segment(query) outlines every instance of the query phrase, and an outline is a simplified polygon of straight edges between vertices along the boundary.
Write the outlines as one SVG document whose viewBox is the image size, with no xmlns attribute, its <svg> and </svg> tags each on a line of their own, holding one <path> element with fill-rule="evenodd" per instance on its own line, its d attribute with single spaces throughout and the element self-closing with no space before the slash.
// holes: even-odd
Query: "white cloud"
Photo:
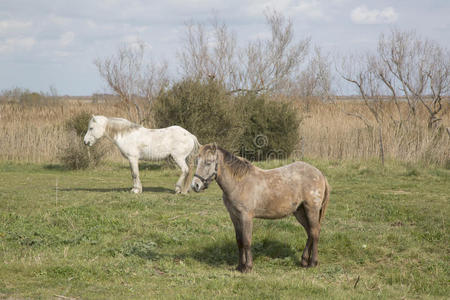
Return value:
<svg viewBox="0 0 450 300">
<path fill-rule="evenodd" d="M 75 34 L 73 32 L 69 31 L 64 33 L 60 36 L 59 43 L 62 47 L 65 47 L 72 43 L 75 37 Z"/>
<path fill-rule="evenodd" d="M 56 15 L 51 15 L 48 20 L 57 26 L 66 26 L 70 24 L 71 20 L 72 19 L 68 18 Z"/>
<path fill-rule="evenodd" d="M 354 23 L 361 24 L 374 24 L 393 23 L 397 21 L 399 15 L 395 11 L 393 7 L 387 7 L 382 10 L 375 9 L 369 10 L 365 5 L 354 8 L 351 12 L 351 19 Z"/>
<path fill-rule="evenodd" d="M 55 55 L 61 58 L 61 57 L 63 58 L 68 57 L 72 54 L 71 53 L 66 51 L 61 51 L 57 50 L 53 52 Z"/>
<path fill-rule="evenodd" d="M 323 11 L 319 2 L 317 1 L 301 1 L 298 5 L 294 7 L 294 11 L 300 12 L 300 13 L 305 15 L 313 19 L 321 19 L 325 18 L 325 15 Z"/>
<path fill-rule="evenodd" d="M 32 49 L 36 42 L 37 41 L 33 38 L 29 37 L 24 37 L 26 38 L 9 38 L 0 43 L 0 53 L 6 53 L 15 52 L 21 50 L 28 50 Z"/>
<path fill-rule="evenodd" d="M 285 13 L 289 13 L 290 9 L 289 9 L 291 5 L 290 0 L 274 0 L 262 1 L 254 0 L 249 2 L 251 2 L 252 3 L 247 3 L 243 2 L 242 4 L 243 6 L 247 6 L 245 10 L 248 16 L 260 16 L 264 11 L 269 10 L 275 10 L 279 12 Z"/>
<path fill-rule="evenodd" d="M 5 34 L 10 34 L 15 32 L 22 31 L 26 29 L 31 27 L 32 23 L 32 22 L 29 21 L 25 22 L 13 20 L 6 20 L 4 21 L 0 21 L 0 33 L 2 34 L 7 33 Z"/>
<path fill-rule="evenodd" d="M 248 2 L 244 1 L 240 4 L 244 9 L 247 16 L 254 17 L 261 16 L 266 11 L 274 10 L 281 13 L 286 16 L 295 18 L 299 16 L 306 17 L 312 19 L 328 19 L 325 13 L 326 3 L 324 6 L 324 2 L 319 0 L 303 0 L 299 1 L 287 0 L 269 0 L 263 1 L 257 0 L 253 0 Z"/>
</svg>

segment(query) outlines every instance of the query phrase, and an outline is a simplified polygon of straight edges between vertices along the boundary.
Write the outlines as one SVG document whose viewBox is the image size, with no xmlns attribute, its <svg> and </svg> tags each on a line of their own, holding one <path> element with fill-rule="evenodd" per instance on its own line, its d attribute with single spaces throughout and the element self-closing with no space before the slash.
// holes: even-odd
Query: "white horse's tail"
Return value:
<svg viewBox="0 0 450 300">
<path fill-rule="evenodd" d="M 184 182 L 184 190 L 189 191 L 190 189 L 190 184 L 192 180 L 194 172 L 195 172 L 195 158 L 196 158 L 198 154 L 198 150 L 200 149 L 201 145 L 198 141 L 196 136 L 192 135 L 193 141 L 194 141 L 194 145 L 191 151 L 187 157 L 186 158 L 186 162 L 189 168 L 189 171 L 187 176 Z"/>
</svg>

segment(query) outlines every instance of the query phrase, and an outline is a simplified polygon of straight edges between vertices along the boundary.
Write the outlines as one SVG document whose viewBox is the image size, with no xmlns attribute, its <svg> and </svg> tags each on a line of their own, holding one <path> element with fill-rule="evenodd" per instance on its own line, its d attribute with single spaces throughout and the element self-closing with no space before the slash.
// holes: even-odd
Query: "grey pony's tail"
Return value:
<svg viewBox="0 0 450 300">
<path fill-rule="evenodd" d="M 325 212 L 329 202 L 331 188 L 326 178 L 325 179 L 325 191 L 323 200 L 321 209 L 320 210 L 319 218 L 319 222 L 320 224 L 325 214 Z"/>
<path fill-rule="evenodd" d="M 190 184 L 192 180 L 195 170 L 195 158 L 197 157 L 199 149 L 200 149 L 201 145 L 198 141 L 196 136 L 192 135 L 194 143 L 194 147 L 186 158 L 186 162 L 189 168 L 188 176 L 186 178 L 183 185 L 184 185 L 183 188 L 186 192 L 190 190 Z"/>
</svg>

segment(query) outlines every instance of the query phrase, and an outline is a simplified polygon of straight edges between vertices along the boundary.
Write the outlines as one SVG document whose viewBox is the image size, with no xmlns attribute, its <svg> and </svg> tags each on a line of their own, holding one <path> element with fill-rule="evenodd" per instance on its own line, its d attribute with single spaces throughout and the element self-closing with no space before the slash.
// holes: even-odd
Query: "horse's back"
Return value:
<svg viewBox="0 0 450 300">
<path fill-rule="evenodd" d="M 173 132 L 177 132 L 186 134 L 190 135 L 194 135 L 193 134 L 189 132 L 189 131 L 182 127 L 177 125 L 172 125 L 174 126 L 170 126 L 162 129 L 166 129 Z"/>
<path fill-rule="evenodd" d="M 195 136 L 185 129 L 179 126 L 171 126 L 166 128 L 152 129 L 143 128 L 143 132 L 141 133 L 140 146 L 140 153 L 141 159 L 149 159 L 164 158 L 170 155 L 175 158 L 175 156 L 185 156 L 189 154 L 198 142 Z"/>
<path fill-rule="evenodd" d="M 325 188 L 326 182 L 326 178 L 320 170 L 313 166 L 305 162 L 298 161 L 286 166 L 286 171 L 281 170 L 284 176 L 293 178 L 290 180 L 291 184 L 296 185 L 300 191 L 303 199 L 307 198 L 311 194 L 323 194 Z"/>
<path fill-rule="evenodd" d="M 301 203 L 305 201 L 309 202 L 323 196 L 325 191 L 326 180 L 323 174 L 315 167 L 307 163 L 299 161 L 294 163 L 270 170 L 257 169 L 254 178 L 248 178 L 247 189 L 245 196 L 251 198 L 251 202 L 255 204 L 255 216 L 262 218 L 280 218 L 294 212 Z"/>
<path fill-rule="evenodd" d="M 317 180 L 325 177 L 322 172 L 315 167 L 305 162 L 301 161 L 297 161 L 290 164 L 280 167 L 268 170 L 260 169 L 263 173 L 265 173 L 268 178 L 273 177 L 282 179 L 282 181 L 306 181 L 309 177 Z"/>
</svg>

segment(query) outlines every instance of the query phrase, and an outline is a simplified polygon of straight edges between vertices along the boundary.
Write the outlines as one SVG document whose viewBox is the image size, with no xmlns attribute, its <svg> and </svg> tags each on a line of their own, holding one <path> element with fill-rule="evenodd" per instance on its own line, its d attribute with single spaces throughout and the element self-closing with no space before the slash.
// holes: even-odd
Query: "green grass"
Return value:
<svg viewBox="0 0 450 300">
<path fill-rule="evenodd" d="M 127 165 L 113 164 L 86 171 L 66 171 L 57 166 L 0 163 L 0 297 L 47 298 L 62 296 L 77 298 L 172 298 L 203 299 L 236 297 L 244 299 L 330 298 L 341 299 L 382 298 L 446 298 L 449 294 L 449 208 L 450 170 L 423 168 L 390 162 L 384 169 L 374 163 L 348 163 L 315 161 L 315 165 L 326 174 L 333 189 L 319 244 L 319 268 L 303 269 L 298 265 L 306 234 L 293 216 L 277 221 L 255 220 L 253 237 L 254 271 L 250 274 L 241 274 L 233 270 L 237 263 L 237 249 L 232 225 L 221 199 L 221 191 L 215 183 L 203 193 L 181 196 L 171 193 L 179 172 L 146 163 L 141 173 L 145 193 L 138 195 L 128 193 L 132 183 Z M 263 163 L 263 167 L 276 167 L 280 162 Z"/>
</svg>

